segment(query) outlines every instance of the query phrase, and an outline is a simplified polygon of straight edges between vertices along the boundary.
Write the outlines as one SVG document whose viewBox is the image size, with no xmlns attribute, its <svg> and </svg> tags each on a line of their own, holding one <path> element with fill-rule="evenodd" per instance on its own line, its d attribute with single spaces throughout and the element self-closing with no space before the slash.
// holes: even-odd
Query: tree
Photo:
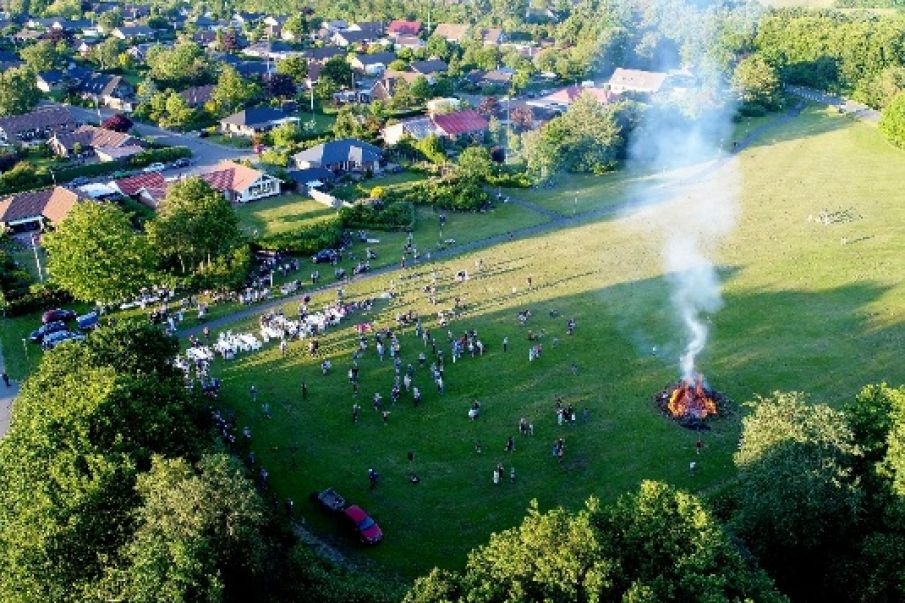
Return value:
<svg viewBox="0 0 905 603">
<path fill-rule="evenodd" d="M 428 79 L 422 75 L 420 75 L 414 79 L 409 87 L 409 91 L 412 97 L 417 103 L 421 103 L 429 99 L 431 95 L 431 87 L 427 80 Z"/>
<path fill-rule="evenodd" d="M 882 112 L 881 118 L 878 126 L 881 133 L 893 144 L 900 147 L 905 148 L 905 92 L 901 92 L 895 96 Z M 0 101 L 0 106 L 2 106 L 2 101 Z"/>
<path fill-rule="evenodd" d="M 21 114 L 29 111 L 37 105 L 41 95 L 37 87 L 34 74 L 24 67 L 5 70 L 0 75 L 0 117 Z"/>
<path fill-rule="evenodd" d="M 781 85 L 778 77 L 772 66 L 760 55 L 755 54 L 742 59 L 735 68 L 732 83 L 734 89 L 743 106 L 743 110 L 759 112 L 776 110 L 780 106 L 781 94 Z"/>
<path fill-rule="evenodd" d="M 108 572 L 106 588 L 116 599 L 144 603 L 163 601 L 209 601 L 222 599 L 226 576 L 235 580 L 258 573 L 263 566 L 264 546 L 260 534 L 264 521 L 263 505 L 238 462 L 225 454 L 205 455 L 194 468 L 186 460 L 154 457 L 150 471 L 138 477 L 136 489 L 141 502 L 136 512 L 138 526 L 131 539 L 122 549 L 124 565 Z"/>
<path fill-rule="evenodd" d="M 121 9 L 117 7 L 111 10 L 108 10 L 100 14 L 97 19 L 98 25 L 102 27 L 104 31 L 108 33 L 114 29 L 123 25 L 124 21 Z"/>
<path fill-rule="evenodd" d="M 275 147 L 288 149 L 301 140 L 302 133 L 298 122 L 294 121 L 288 121 L 274 128 L 270 133 L 271 139 Z"/>
<path fill-rule="evenodd" d="M 26 47 L 20 51 L 20 56 L 27 66 L 34 72 L 42 72 L 52 70 L 60 66 L 65 59 L 65 54 L 61 53 L 56 44 L 48 40 L 43 40 Z"/>
<path fill-rule="evenodd" d="M 531 109 L 525 105 L 520 105 L 511 110 L 510 115 L 510 124 L 519 132 L 523 132 L 532 129 L 534 124 L 534 115 Z"/>
<path fill-rule="evenodd" d="M 428 39 L 425 46 L 425 53 L 429 56 L 436 56 L 444 59 L 448 57 L 449 53 L 449 45 L 445 38 L 437 35 L 431 35 Z"/>
<path fill-rule="evenodd" d="M 125 48 L 124 42 L 118 38 L 111 36 L 93 48 L 91 58 L 97 63 L 101 70 L 113 68 L 119 64 L 119 59 Z"/>
<path fill-rule="evenodd" d="M 260 90 L 257 85 L 244 79 L 233 66 L 225 65 L 221 71 L 216 86 L 211 94 L 210 102 L 213 108 L 213 112 L 219 115 L 228 115 L 250 102 L 260 94 Z"/>
<path fill-rule="evenodd" d="M 210 79 L 213 71 L 207 55 L 199 45 L 189 40 L 182 40 L 170 49 L 162 46 L 154 46 L 148 53 L 146 62 L 150 69 L 149 76 L 158 83 L 180 89 L 188 85 L 199 84 Z"/>
<path fill-rule="evenodd" d="M 482 146 L 472 146 L 463 150 L 459 157 L 457 174 L 463 179 L 478 182 L 485 181 L 491 174 L 493 170 L 493 166 L 490 154 L 486 148 Z"/>
<path fill-rule="evenodd" d="M 811 592 L 814 584 L 826 584 L 827 559 L 832 558 L 854 524 L 860 496 L 853 479 L 851 467 L 859 453 L 843 414 L 823 404 L 808 404 L 801 394 L 776 392 L 771 398 L 755 400 L 753 413 L 743 418 L 741 442 L 734 458 L 739 471 L 738 499 L 732 523 L 784 591 L 793 595 L 801 591 Z"/>
<path fill-rule="evenodd" d="M 416 143 L 415 148 L 429 161 L 435 164 L 439 165 L 446 162 L 446 156 L 439 138 L 435 134 L 431 134 Z"/>
<path fill-rule="evenodd" d="M 353 73 L 350 65 L 343 56 L 335 56 L 328 60 L 324 65 L 319 75 L 319 82 L 325 82 L 331 87 L 332 91 L 342 88 L 347 87 L 351 85 Z"/>
<path fill-rule="evenodd" d="M 276 66 L 277 72 L 288 76 L 298 85 L 302 84 L 308 76 L 309 69 L 307 61 L 303 58 L 294 54 L 278 62 Z"/>
<path fill-rule="evenodd" d="M 108 563 L 114 560 L 133 529 L 132 509 L 136 501 L 134 486 L 137 472 L 148 463 L 152 454 L 195 456 L 205 436 L 192 419 L 203 415 L 198 400 L 188 394 L 172 362 L 178 344 L 152 325 L 122 322 L 112 330 L 103 326 L 80 345 L 63 345 L 46 355 L 17 396 L 12 427 L 0 443 L 0 577 L 0 599 L 13 603 L 38 600 L 77 601 L 89 600 Z"/>
<path fill-rule="evenodd" d="M 337 114 L 336 118 L 332 126 L 332 132 L 335 139 L 352 138 L 357 138 L 362 135 L 363 129 L 359 118 L 350 106 L 344 106 Z"/>
<path fill-rule="evenodd" d="M 872 80 L 863 80 L 859 83 L 859 87 L 855 92 L 856 97 L 872 107 L 881 110 L 887 106 L 895 96 L 905 90 L 905 66 L 890 66 L 883 70 Z"/>
<path fill-rule="evenodd" d="M 436 570 L 415 582 L 404 603 L 455 602 L 490 603 L 516 601 L 657 601 L 666 603 L 692 601 L 754 601 L 774 603 L 785 601 L 762 571 L 752 568 L 696 497 L 655 482 L 643 482 L 639 492 L 625 495 L 611 508 L 601 508 L 594 498 L 586 502 L 584 509 L 572 514 L 560 508 L 542 514 L 533 500 L 521 526 L 492 534 L 488 543 L 469 553 L 464 573 Z"/>
<path fill-rule="evenodd" d="M 296 86 L 293 80 L 290 76 L 280 73 L 275 73 L 270 76 L 267 81 L 265 87 L 268 96 L 274 98 L 281 98 L 285 99 L 294 97 L 296 93 Z"/>
<path fill-rule="evenodd" d="M 171 185 L 159 209 L 157 217 L 147 224 L 148 235 L 153 248 L 163 257 L 178 263 L 180 274 L 186 275 L 219 257 L 230 253 L 241 244 L 242 238 L 238 228 L 238 218 L 229 203 L 223 196 L 200 178 L 191 178 L 184 181 Z"/>
<path fill-rule="evenodd" d="M 293 35 L 293 40 L 299 40 L 308 32 L 308 22 L 300 12 L 296 12 L 287 18 L 282 27 L 282 31 Z"/>
<path fill-rule="evenodd" d="M 500 104 L 496 97 L 490 96 L 485 96 L 478 105 L 477 110 L 480 114 L 486 117 L 489 117 L 496 114 L 500 109 Z"/>
<path fill-rule="evenodd" d="M 412 107 L 415 103 L 415 99 L 411 91 L 411 87 L 405 79 L 397 79 L 394 84 L 391 102 L 391 106 L 398 109 Z"/>
<path fill-rule="evenodd" d="M 119 132 L 128 132 L 133 126 L 133 122 L 129 117 L 122 113 L 112 115 L 101 123 L 102 128 Z"/>
<path fill-rule="evenodd" d="M 48 254 L 48 269 L 54 282 L 78 299 L 84 301 L 111 303 L 122 301 L 136 295 L 142 287 L 146 286 L 153 263 L 153 257 L 144 239 L 133 230 L 128 216 L 115 205 L 108 203 L 85 203 L 77 203 L 55 231 L 45 236 L 45 244 Z"/>
<path fill-rule="evenodd" d="M 161 115 L 160 122 L 164 127 L 184 128 L 193 122 L 196 116 L 196 110 L 191 108 L 183 95 L 173 91 L 170 91 L 164 95 L 165 101 L 163 114 Z"/>
</svg>

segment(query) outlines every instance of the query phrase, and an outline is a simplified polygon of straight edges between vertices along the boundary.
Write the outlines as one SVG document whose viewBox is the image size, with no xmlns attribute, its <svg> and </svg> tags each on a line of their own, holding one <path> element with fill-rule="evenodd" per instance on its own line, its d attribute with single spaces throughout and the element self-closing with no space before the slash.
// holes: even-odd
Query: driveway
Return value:
<svg viewBox="0 0 905 603">
<path fill-rule="evenodd" d="M 182 170 L 168 170 L 165 175 L 170 176 L 188 175 L 205 171 L 226 158 L 231 160 L 256 157 L 251 151 L 218 144 L 199 137 L 172 131 L 141 122 L 135 122 L 135 127 L 138 133 L 162 144 L 174 146 L 185 146 L 193 152 L 193 166 Z M 69 105 L 69 109 L 78 122 L 98 124 L 98 110 L 79 107 Z M 100 116 L 104 119 L 118 112 L 107 109 L 100 108 Z"/>
<path fill-rule="evenodd" d="M 842 113 L 849 114 L 856 118 L 875 124 L 879 122 L 881 113 L 861 103 L 819 90 L 807 87 L 787 85 L 784 89 L 793 95 L 826 105 L 831 106 L 835 106 Z"/>
</svg>

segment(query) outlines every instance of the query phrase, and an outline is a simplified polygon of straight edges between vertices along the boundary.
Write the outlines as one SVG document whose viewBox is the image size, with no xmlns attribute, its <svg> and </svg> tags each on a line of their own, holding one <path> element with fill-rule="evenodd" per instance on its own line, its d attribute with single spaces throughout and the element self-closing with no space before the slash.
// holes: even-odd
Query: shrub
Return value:
<svg viewBox="0 0 905 603">
<path fill-rule="evenodd" d="M 264 250 L 280 251 L 296 255 L 305 255 L 312 254 L 321 249 L 337 246 L 342 234 L 341 222 L 340 218 L 336 216 L 296 229 L 264 237 L 252 243 L 253 247 Z"/>
<path fill-rule="evenodd" d="M 414 204 L 406 201 L 399 201 L 389 204 L 375 204 L 371 205 L 358 203 L 350 207 L 345 207 L 340 210 L 340 217 L 345 228 L 362 228 L 384 230 L 408 230 L 414 228 L 416 216 Z"/>
</svg>

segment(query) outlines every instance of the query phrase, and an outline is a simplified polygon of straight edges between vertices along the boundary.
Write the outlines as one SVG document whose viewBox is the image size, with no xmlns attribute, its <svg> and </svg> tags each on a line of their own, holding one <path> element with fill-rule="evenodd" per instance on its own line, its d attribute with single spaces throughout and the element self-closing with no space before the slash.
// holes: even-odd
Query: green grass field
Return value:
<svg viewBox="0 0 905 603">
<path fill-rule="evenodd" d="M 398 296 L 322 337 L 322 348 L 335 365 L 326 378 L 304 351 L 304 343 L 293 343 L 285 360 L 274 347 L 215 368 L 224 379 L 223 399 L 238 410 L 239 425 L 251 425 L 257 460 L 270 469 L 275 492 L 302 502 L 312 490 L 333 486 L 372 512 L 386 530 L 386 542 L 370 550 L 344 546 L 352 557 L 408 577 L 435 567 L 461 567 L 468 549 L 487 540 L 489 533 L 518 523 L 531 499 L 576 509 L 589 494 L 609 501 L 645 479 L 659 479 L 696 491 L 707 491 L 732 477 L 742 405 L 704 436 L 705 452 L 695 459 L 694 435 L 661 417 L 651 396 L 676 377 L 679 340 L 659 251 L 662 232 L 644 230 L 645 214 L 629 214 L 517 240 L 435 264 L 440 280 L 440 305 L 431 307 L 421 290 L 431 279 L 426 267 L 401 280 L 397 274 L 349 285 L 346 297 L 377 297 L 392 286 Z M 905 366 L 899 361 L 905 337 L 905 268 L 900 260 L 905 246 L 904 155 L 887 144 L 872 127 L 810 108 L 737 157 L 742 189 L 737 228 L 714 248 L 723 274 L 725 307 L 712 318 L 712 338 L 699 363 L 712 384 L 740 404 L 779 389 L 809 391 L 815 399 L 838 404 L 871 381 L 905 382 Z M 425 390 L 425 403 L 416 409 L 404 395 L 384 425 L 369 404 L 376 390 L 388 401 L 393 374 L 389 361 L 379 362 L 372 347 L 361 361 L 363 419 L 351 423 L 352 390 L 345 377 L 356 338 L 352 325 L 363 320 L 390 327 L 397 312 L 415 309 L 435 332 L 448 359 L 445 330 L 435 329 L 435 311 L 451 307 L 458 296 L 466 309 L 449 327 L 455 333 L 474 328 L 489 348 L 485 357 L 447 363 L 445 396 L 438 396 L 424 368 L 417 371 L 415 383 Z M 630 174 L 599 179 L 572 179 L 557 189 L 530 192 L 532 202 L 566 213 L 578 189 L 584 209 L 617 203 L 634 178 Z M 589 422 L 557 427 L 552 406 L 556 395 L 590 413 Z M 333 522 L 306 501 L 298 507 L 313 530 L 343 545 Z M 491 470 L 498 461 L 517 469 L 517 483 L 491 484 Z M 404 364 L 412 363 L 423 345 L 407 330 L 401 337 Z M 527 331 L 542 334 L 544 358 L 529 364 Z M 252 383 L 274 410 L 269 421 L 248 398 Z M 476 259 L 483 258 L 486 271 L 458 284 L 452 277 L 460 269 L 472 270 Z M 534 438 L 517 437 L 517 422 L 523 415 L 536 425 Z M 552 459 L 550 445 L 559 436 L 567 438 L 563 464 Z M 837 223 L 823 224 L 809 219 L 824 210 L 846 216 Z M 465 415 L 473 398 L 482 401 L 482 418 L 472 423 Z M 383 474 L 377 490 L 368 491 L 366 472 L 372 466 Z M 407 483 L 409 449 L 414 452 L 419 485 Z M 534 314 L 525 328 L 516 324 L 515 313 L 527 308 Z M 564 334 L 568 316 L 579 322 L 575 336 Z M 503 452 L 507 436 L 516 434 L 516 453 Z M 298 388 L 303 380 L 311 386 L 309 400 L 301 401 Z M 689 476 L 688 461 L 699 460 L 697 476 Z M 230 328 L 255 330 L 254 320 Z M 508 354 L 500 350 L 504 336 L 511 340 Z M 334 299 L 325 292 L 314 304 Z"/>
</svg>

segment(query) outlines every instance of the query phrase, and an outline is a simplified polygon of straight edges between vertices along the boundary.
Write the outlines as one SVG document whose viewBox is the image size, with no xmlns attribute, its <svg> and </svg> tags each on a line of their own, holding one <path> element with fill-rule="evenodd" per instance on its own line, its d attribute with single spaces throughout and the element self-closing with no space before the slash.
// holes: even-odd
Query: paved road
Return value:
<svg viewBox="0 0 905 603">
<path fill-rule="evenodd" d="M 881 113 L 865 105 L 846 98 L 808 87 L 786 85 L 785 90 L 796 96 L 826 105 L 837 107 L 840 112 L 852 115 L 854 117 L 872 123 L 878 123 L 881 116 Z"/>
<path fill-rule="evenodd" d="M 208 169 L 225 159 L 253 158 L 254 154 L 250 151 L 219 144 L 197 137 L 172 131 L 141 122 L 136 122 L 135 127 L 139 134 L 155 140 L 163 144 L 188 147 L 193 152 L 193 165 L 185 170 L 169 170 L 164 174 L 169 177 L 185 174 L 197 173 Z M 98 111 L 75 106 L 69 106 L 69 110 L 78 121 L 98 124 Z M 104 119 L 118 112 L 102 108 L 99 112 Z"/>
<path fill-rule="evenodd" d="M 11 416 L 12 405 L 15 398 L 18 393 L 19 387 L 18 383 L 12 382 L 10 387 L 6 387 L 0 381 L 0 437 L 6 434 L 9 428 Z M 2 354 L 2 350 L 0 350 L 0 372 L 5 371 L 5 366 Z"/>
</svg>

